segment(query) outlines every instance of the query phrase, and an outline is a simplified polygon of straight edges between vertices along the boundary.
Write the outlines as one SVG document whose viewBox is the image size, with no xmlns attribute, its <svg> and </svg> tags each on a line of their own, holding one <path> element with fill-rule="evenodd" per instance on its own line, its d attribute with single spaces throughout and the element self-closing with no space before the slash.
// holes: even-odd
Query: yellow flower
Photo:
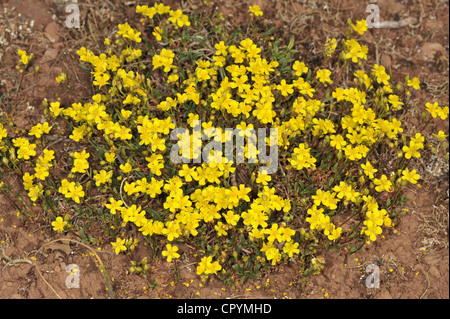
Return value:
<svg viewBox="0 0 450 319">
<path fill-rule="evenodd" d="M 295 70 L 295 75 L 299 77 L 303 74 L 308 72 L 308 66 L 307 68 L 304 62 L 296 61 L 295 60 L 293 67 L 294 72 Z"/>
<path fill-rule="evenodd" d="M 215 46 L 214 46 L 217 51 L 214 53 L 217 55 L 227 56 L 228 53 L 227 48 L 228 50 L 228 46 L 225 45 L 224 41 L 220 41 L 220 42 L 215 44 Z"/>
<path fill-rule="evenodd" d="M 91 155 L 84 150 L 81 153 L 77 152 L 74 153 L 75 161 L 74 159 L 74 164 L 71 171 L 73 173 L 79 172 L 80 173 L 86 173 L 87 169 L 89 168 L 89 164 L 87 160 L 87 159 Z"/>
<path fill-rule="evenodd" d="M 368 161 L 367 160 L 366 164 L 361 164 L 362 169 L 363 167 L 364 173 L 364 174 L 370 178 L 374 178 L 374 175 L 372 175 L 378 171 L 378 170 L 374 168 L 373 168 L 372 164 Z"/>
<path fill-rule="evenodd" d="M 19 49 L 17 52 L 17 53 L 20 57 L 20 61 L 24 66 L 28 65 L 33 55 L 33 53 L 32 53 L 29 55 L 27 55 L 27 52 Z"/>
<path fill-rule="evenodd" d="M 176 74 L 170 74 L 172 75 L 168 76 L 168 81 L 166 82 L 170 83 L 177 82 L 179 80 L 179 76 Z"/>
<path fill-rule="evenodd" d="M 217 235 L 218 237 L 225 236 L 229 233 L 226 232 L 226 228 L 225 226 L 222 222 L 218 222 L 217 225 L 214 226 L 214 228 L 217 232 Z"/>
<path fill-rule="evenodd" d="M 154 153 L 149 157 L 144 158 L 149 162 L 148 165 L 147 165 L 151 172 L 156 175 L 159 176 L 162 174 L 161 169 L 164 168 L 163 157 L 161 154 L 158 154 Z"/>
<path fill-rule="evenodd" d="M 126 251 L 127 247 L 126 249 L 125 243 L 125 239 L 117 238 L 116 242 L 111 242 L 111 244 L 113 247 L 116 254 L 118 254 L 123 251 Z"/>
<path fill-rule="evenodd" d="M 70 182 L 66 179 L 62 179 L 64 180 L 61 180 L 61 185 L 58 190 L 60 193 L 65 195 L 69 192 L 69 188 L 70 190 L 72 184 L 74 184 L 74 182 Z"/>
<path fill-rule="evenodd" d="M 198 176 L 197 172 L 195 167 L 190 168 L 187 164 L 183 164 L 182 169 L 178 171 L 179 175 L 179 176 L 184 177 L 187 182 L 190 182 Z"/>
<path fill-rule="evenodd" d="M 275 265 L 280 259 L 281 261 L 281 255 L 277 247 L 272 247 L 265 251 L 265 254 L 268 261 L 272 260 L 272 265 Z"/>
<path fill-rule="evenodd" d="M 204 258 L 203 256 L 197 267 L 197 274 L 200 275 L 204 274 L 206 275 L 211 274 L 215 274 L 223 268 L 220 265 L 217 261 L 213 262 L 212 261 L 212 257 L 210 256 L 205 256 Z"/>
<path fill-rule="evenodd" d="M 391 188 L 392 184 L 390 180 L 389 181 L 385 175 L 382 175 L 380 179 L 375 178 L 374 181 L 376 191 L 381 192 L 385 190 L 389 192 L 391 191 Z"/>
<path fill-rule="evenodd" d="M 31 201 L 36 201 L 43 193 L 43 189 L 41 185 L 36 185 L 31 187 L 30 187 L 28 191 L 28 195 Z"/>
<path fill-rule="evenodd" d="M 417 174 L 416 170 L 409 171 L 409 169 L 407 168 L 402 171 L 402 180 L 404 180 L 408 181 L 413 184 L 416 184 L 419 179 L 420 179 L 420 175 L 418 174 Z"/>
<path fill-rule="evenodd" d="M 39 138 L 44 134 L 48 134 L 50 131 L 52 127 L 48 125 L 48 122 L 42 123 L 44 124 L 39 123 L 31 128 L 29 132 L 29 135 L 33 135 L 37 137 L 35 138 Z"/>
<path fill-rule="evenodd" d="M 77 185 L 74 183 L 72 184 L 71 184 L 69 189 L 66 195 L 66 197 L 72 198 L 76 203 L 80 203 L 80 197 L 84 197 L 85 194 L 83 190 L 82 185 Z"/>
<path fill-rule="evenodd" d="M 357 32 L 358 34 L 362 35 L 368 30 L 366 20 L 362 19 L 364 20 L 357 21 L 356 25 L 352 25 L 353 30 Z"/>
<path fill-rule="evenodd" d="M 436 139 L 437 137 L 439 141 L 444 141 L 448 135 L 445 134 L 444 131 L 440 130 L 437 134 L 433 134 L 434 137 L 435 135 Z M 1 132 L 0 135 L 1 137 Z"/>
<path fill-rule="evenodd" d="M 27 172 L 23 176 L 23 182 L 24 188 L 27 192 L 32 186 L 33 188 L 33 181 L 35 177 L 35 176 Z"/>
<path fill-rule="evenodd" d="M 61 83 L 59 84 L 64 83 L 67 81 L 67 73 L 66 75 L 63 71 L 60 75 L 55 78 L 56 82 Z"/>
<path fill-rule="evenodd" d="M 331 230 L 328 231 L 328 238 L 330 241 L 334 241 L 340 237 L 342 232 L 342 228 L 340 227 L 336 228 L 334 224 L 331 224 Z"/>
<path fill-rule="evenodd" d="M 7 136 L 7 132 L 2 123 L 0 123 L 0 141 L 4 138 L 8 137 Z"/>
<path fill-rule="evenodd" d="M 381 227 L 374 223 L 370 220 L 367 220 L 362 223 L 367 227 L 363 227 L 362 232 L 364 232 L 366 236 L 368 236 L 371 241 L 375 241 L 376 240 L 376 236 L 382 233 L 382 231 Z"/>
<path fill-rule="evenodd" d="M 128 162 L 124 164 L 122 164 L 118 167 L 122 170 L 122 172 L 127 173 L 131 172 L 132 171 L 132 167 Z"/>
<path fill-rule="evenodd" d="M 339 135 L 331 135 L 330 138 L 330 145 L 338 150 L 343 149 L 347 144 L 347 143 L 342 136 L 342 135 L 337 134 Z"/>
<path fill-rule="evenodd" d="M 224 214 L 225 220 L 226 218 L 227 223 L 233 226 L 236 226 L 238 221 L 239 221 L 240 217 L 240 215 L 236 214 L 231 210 L 229 210 L 228 209 L 227 214 Z"/>
<path fill-rule="evenodd" d="M 29 160 L 31 156 L 35 156 L 36 154 L 35 147 L 36 149 L 36 144 L 34 144 L 30 143 L 27 139 L 23 138 L 16 138 L 12 140 L 14 146 L 19 148 L 17 151 L 18 158 L 21 159 Z"/>
<path fill-rule="evenodd" d="M 264 185 L 268 185 L 268 182 L 271 181 L 271 176 L 267 174 L 267 171 L 263 171 L 263 173 L 258 173 L 258 176 L 256 180 L 256 183 Z"/>
<path fill-rule="evenodd" d="M 293 241 L 289 241 L 287 242 L 286 242 L 283 248 L 283 252 L 287 254 L 288 254 L 289 257 L 293 257 L 293 254 L 299 254 L 300 252 L 301 251 L 297 248 L 299 245 L 299 243 L 294 243 Z"/>
<path fill-rule="evenodd" d="M 407 85 L 411 87 L 412 86 L 415 90 L 419 90 L 420 88 L 420 80 L 416 77 L 415 77 L 411 80 L 410 81 L 408 78 Z"/>
<path fill-rule="evenodd" d="M 337 41 L 334 37 L 333 39 L 327 39 L 324 49 L 324 55 L 328 57 L 331 57 L 337 46 Z"/>
<path fill-rule="evenodd" d="M 180 9 L 179 9 L 175 11 L 170 10 L 169 14 L 171 17 L 167 19 L 177 27 L 190 26 L 191 24 L 187 15 L 184 15 Z"/>
<path fill-rule="evenodd" d="M 70 138 L 77 142 L 84 138 L 84 136 L 87 131 L 86 125 L 81 125 L 83 126 L 75 127 L 72 133 L 69 137 Z"/>
<path fill-rule="evenodd" d="M 255 6 L 249 6 L 249 10 L 251 15 L 260 16 L 264 15 L 263 14 L 263 13 L 258 5 L 253 5 Z"/>
<path fill-rule="evenodd" d="M 61 233 L 64 229 L 67 223 L 68 222 L 64 221 L 62 217 L 57 217 L 56 220 L 51 223 L 53 227 L 54 230 Z"/>
<path fill-rule="evenodd" d="M 320 82 L 325 84 L 327 83 L 331 84 L 334 82 L 330 79 L 331 71 L 327 69 L 319 69 L 317 72 L 316 77 L 319 81 Z"/>
<path fill-rule="evenodd" d="M 384 66 L 375 64 L 372 70 L 372 72 L 377 79 L 377 82 L 381 84 L 382 83 L 384 84 L 382 85 L 388 86 L 389 84 L 388 80 L 390 79 L 390 76 L 387 74 Z"/>
<path fill-rule="evenodd" d="M 121 111 L 121 115 L 125 118 L 123 119 L 127 119 L 131 116 L 132 112 L 133 111 L 122 109 Z"/>
<path fill-rule="evenodd" d="M 443 107 L 439 109 L 438 110 L 438 116 L 443 120 L 447 119 L 449 112 L 449 108 L 450 107 L 447 106 Z"/>
<path fill-rule="evenodd" d="M 392 106 L 395 110 L 400 110 L 402 106 L 404 103 L 400 101 L 399 100 L 399 96 L 391 94 L 388 97 L 388 101 Z"/>
<path fill-rule="evenodd" d="M 346 59 L 351 59 L 353 63 L 357 63 L 359 58 L 360 59 L 365 59 L 366 61 L 367 57 L 368 47 L 365 45 L 360 45 L 357 41 L 356 39 L 350 39 L 345 41 L 343 57 Z"/>
<path fill-rule="evenodd" d="M 360 194 L 351 188 L 353 187 L 345 182 L 341 181 L 339 185 L 336 185 L 333 189 L 333 191 L 337 192 L 337 196 L 340 200 L 344 197 L 348 200 L 350 200 L 354 202 L 356 202 L 356 197 Z"/>
<path fill-rule="evenodd" d="M 106 209 L 107 207 L 113 215 L 117 213 L 117 210 L 121 210 L 119 209 L 123 208 L 123 202 L 120 200 L 117 201 L 112 197 L 109 199 L 110 203 L 106 203 L 105 205 Z"/>
<path fill-rule="evenodd" d="M 279 90 L 283 96 L 287 96 L 293 93 L 293 86 L 292 84 L 288 84 L 287 85 L 286 80 L 283 79 L 279 85 L 276 86 L 277 90 Z"/>
<path fill-rule="evenodd" d="M 176 252 L 178 251 L 178 247 L 176 246 L 172 246 L 171 244 L 167 244 L 166 247 L 167 250 L 162 251 L 162 255 L 167 258 L 167 262 L 171 262 L 172 260 L 180 257 L 180 255 Z"/>
<path fill-rule="evenodd" d="M 45 180 L 45 178 L 49 176 L 48 168 L 45 166 L 38 164 L 37 164 L 35 168 L 35 172 L 34 176 L 39 179 L 41 180 Z"/>
<path fill-rule="evenodd" d="M 157 26 L 154 29 L 153 33 L 152 33 L 155 37 L 157 41 L 161 41 L 162 39 L 163 29 Z"/>
<path fill-rule="evenodd" d="M 172 241 L 180 236 L 181 231 L 180 224 L 177 222 L 171 221 L 167 221 L 165 224 L 165 228 L 162 229 L 162 234 L 166 235 L 168 240 L 171 241 Z M 173 207 L 172 205 L 171 209 Z M 167 197 L 170 198 L 172 197 Z"/>
<path fill-rule="evenodd" d="M 116 154 L 113 152 L 109 153 L 108 151 L 106 154 L 105 152 L 105 157 L 107 162 L 112 163 L 114 162 L 116 158 Z"/>
<path fill-rule="evenodd" d="M 426 110 L 431 114 L 433 118 L 436 118 L 438 115 L 438 111 L 439 107 L 438 102 L 435 102 L 432 104 L 428 102 L 426 104 Z"/>
<path fill-rule="evenodd" d="M 99 185 L 107 183 L 111 182 L 113 171 L 106 172 L 105 170 L 101 170 L 100 172 L 94 175 L 94 179 L 96 180 L 96 186 L 101 186 Z"/>
</svg>

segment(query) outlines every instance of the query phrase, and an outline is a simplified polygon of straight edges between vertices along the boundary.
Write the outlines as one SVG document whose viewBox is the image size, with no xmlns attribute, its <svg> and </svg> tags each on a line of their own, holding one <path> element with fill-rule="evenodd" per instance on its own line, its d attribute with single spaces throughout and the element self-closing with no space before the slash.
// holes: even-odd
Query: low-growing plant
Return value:
<svg viewBox="0 0 450 319">
<path fill-rule="evenodd" d="M 400 118 L 410 100 L 411 90 L 420 90 L 420 80 L 416 77 L 394 84 L 383 65 L 367 65 L 368 49 L 358 38 L 368 30 L 365 20 L 349 24 L 348 31 L 340 38 L 326 39 L 320 65 L 309 65 L 296 54 L 294 37 L 287 43 L 275 39 L 274 30 L 263 22 L 259 7 L 251 6 L 248 30 L 226 28 L 221 15 L 208 9 L 208 16 L 197 10 L 193 18 L 162 4 L 135 8 L 142 18 L 135 25 L 119 24 L 115 36 L 104 40 L 104 52 L 94 52 L 82 46 L 77 52 L 84 67 L 90 71 L 97 93 L 86 101 L 75 101 L 70 105 L 61 105 L 60 101 L 43 101 L 47 122 L 35 124 L 26 134 L 7 133 L 8 118 L 0 126 L 2 173 L 15 172 L 21 176 L 24 188 L 33 204 L 41 206 L 51 218 L 54 232 L 78 231 L 84 240 L 98 245 L 100 237 L 109 241 L 115 254 L 129 253 L 144 240 L 158 257 L 174 263 L 180 257 L 179 246 L 185 244 L 197 251 L 197 274 L 203 278 L 213 275 L 230 284 L 236 276 L 244 280 L 254 278 L 280 264 L 298 261 L 302 277 L 320 272 L 324 265 L 319 249 L 333 249 L 339 252 L 352 253 L 380 238 L 385 230 L 393 227 L 406 200 L 402 192 L 407 183 L 416 184 L 421 178 L 413 166 L 425 146 L 423 130 L 433 117 L 448 118 L 448 107 L 440 107 L 438 102 L 427 103 L 424 122 L 417 132 L 404 132 Z M 68 127 L 68 137 L 74 150 L 69 155 L 58 151 L 47 137 L 54 127 Z M 232 156 L 225 156 L 222 145 L 240 135 L 247 142 L 244 147 L 232 146 Z M 259 145 L 248 133 L 260 128 L 271 129 L 269 135 L 258 139 Z M 132 262 L 132 272 L 145 273 L 148 267 L 147 262 Z M 277 149 L 276 163 L 262 160 L 270 147 Z M 27 67 L 33 58 L 25 52 L 19 51 L 21 65 Z M 218 141 L 221 148 L 206 148 L 203 141 Z M 277 171 L 269 173 L 268 167 L 274 163 Z M 441 132 L 436 135 L 444 142 L 446 135 Z"/>
</svg>

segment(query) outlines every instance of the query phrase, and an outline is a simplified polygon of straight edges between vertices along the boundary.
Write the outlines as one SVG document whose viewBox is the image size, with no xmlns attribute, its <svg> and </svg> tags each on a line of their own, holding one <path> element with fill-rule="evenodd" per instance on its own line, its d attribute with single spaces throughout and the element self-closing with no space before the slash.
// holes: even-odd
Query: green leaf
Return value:
<svg viewBox="0 0 450 319">
<path fill-rule="evenodd" d="M 357 250 L 358 252 L 358 247 L 356 246 L 352 246 L 349 251 L 350 253 L 351 254 L 356 252 Z"/>
<path fill-rule="evenodd" d="M 288 50 L 292 49 L 294 45 L 295 41 L 295 37 L 293 35 L 290 39 L 290 41 L 287 47 Z"/>
<path fill-rule="evenodd" d="M 157 220 L 163 222 L 164 220 L 162 216 L 157 212 L 153 209 L 148 207 L 144 210 L 154 216 Z"/>
<path fill-rule="evenodd" d="M 79 64 L 78 66 L 83 69 L 88 71 L 91 72 L 91 68 L 86 66 L 82 64 Z"/>
<path fill-rule="evenodd" d="M 259 276 L 256 275 L 256 274 L 249 272 L 246 273 L 246 274 L 249 278 L 257 280 L 259 280 Z"/>
<path fill-rule="evenodd" d="M 245 273 L 244 272 L 244 270 L 239 264 L 235 264 L 231 267 L 234 269 L 241 274 Z"/>
</svg>

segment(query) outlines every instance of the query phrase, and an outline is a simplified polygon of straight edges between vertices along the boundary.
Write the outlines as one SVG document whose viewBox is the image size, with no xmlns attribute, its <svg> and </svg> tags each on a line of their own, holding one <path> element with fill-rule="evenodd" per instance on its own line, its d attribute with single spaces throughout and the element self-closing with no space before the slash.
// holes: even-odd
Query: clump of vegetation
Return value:
<svg viewBox="0 0 450 319">
<path fill-rule="evenodd" d="M 101 244 L 99 238 L 110 241 L 113 252 L 129 254 L 143 242 L 151 246 L 155 257 L 175 262 L 180 258 L 179 245 L 186 244 L 197 249 L 197 274 L 203 278 L 213 275 L 230 284 L 237 274 L 242 280 L 253 278 L 275 266 L 298 259 L 302 276 L 320 272 L 325 262 L 318 252 L 319 248 L 352 253 L 376 240 L 405 212 L 402 207 L 406 200 L 402 192 L 407 183 L 416 184 L 421 178 L 413 166 L 426 144 L 422 131 L 433 117 L 448 118 L 448 107 L 428 103 L 421 130 L 413 134 L 404 132 L 399 119 L 412 91 L 421 89 L 418 77 L 394 84 L 383 65 L 366 65 L 368 48 L 357 40 L 368 30 L 365 20 L 349 23 L 348 31 L 339 39 L 325 39 L 321 65 L 308 65 L 296 56 L 295 38 L 285 45 L 274 37 L 274 30 L 260 20 L 263 14 L 258 6 L 250 6 L 248 31 L 227 30 L 219 13 L 209 16 L 198 13 L 191 17 L 162 4 L 135 8 L 142 18 L 135 25 L 119 24 L 115 36 L 104 40 L 104 52 L 94 52 L 82 46 L 77 52 L 86 69 L 90 70 L 97 93 L 85 102 L 75 101 L 70 105 L 44 100 L 46 121 L 35 125 L 27 132 L 6 133 L 11 119 L 7 113 L 0 124 L 1 181 L 9 174 L 19 174 L 32 205 L 39 205 L 50 218 L 55 232 L 78 232 L 86 242 Z M 69 127 L 67 136 L 76 150 L 70 154 L 58 153 L 46 137 L 54 127 Z M 221 148 L 235 137 L 246 139 L 245 147 L 234 145 L 231 158 Z M 26 72 L 33 59 L 24 51 L 18 51 L 21 72 Z M 147 259 L 132 263 L 130 271 L 145 274 L 148 269 Z M 268 148 L 277 148 L 277 162 L 260 160 Z M 260 128 L 270 129 L 270 134 L 257 142 L 250 134 Z M 17 204 L 25 217 L 30 213 L 28 198 Z M 205 141 L 217 141 L 220 148 L 202 147 Z M 55 164 L 68 158 L 67 169 L 61 164 L 56 175 Z M 68 76 L 62 75 L 56 80 L 63 85 Z M 2 182 L 2 191 L 12 191 L 10 186 Z M 446 135 L 440 132 L 435 135 L 444 142 Z M 269 167 L 275 164 L 276 172 L 270 172 Z"/>
</svg>

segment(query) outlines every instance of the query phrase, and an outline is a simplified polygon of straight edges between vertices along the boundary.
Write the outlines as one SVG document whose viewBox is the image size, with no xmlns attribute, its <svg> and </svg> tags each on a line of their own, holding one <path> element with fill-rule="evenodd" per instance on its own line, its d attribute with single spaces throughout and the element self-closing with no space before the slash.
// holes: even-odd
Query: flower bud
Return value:
<svg viewBox="0 0 450 319">
<path fill-rule="evenodd" d="M 15 152 L 13 148 L 10 148 L 9 151 L 10 155 L 9 153 L 9 159 L 14 162 L 16 160 L 16 156 Z"/>
<path fill-rule="evenodd" d="M 360 183 L 363 184 L 365 183 L 365 179 L 364 175 L 361 175 L 359 179 Z"/>
<path fill-rule="evenodd" d="M 422 111 L 421 114 L 423 120 L 426 120 L 427 116 L 427 112 L 426 111 Z"/>
</svg>

